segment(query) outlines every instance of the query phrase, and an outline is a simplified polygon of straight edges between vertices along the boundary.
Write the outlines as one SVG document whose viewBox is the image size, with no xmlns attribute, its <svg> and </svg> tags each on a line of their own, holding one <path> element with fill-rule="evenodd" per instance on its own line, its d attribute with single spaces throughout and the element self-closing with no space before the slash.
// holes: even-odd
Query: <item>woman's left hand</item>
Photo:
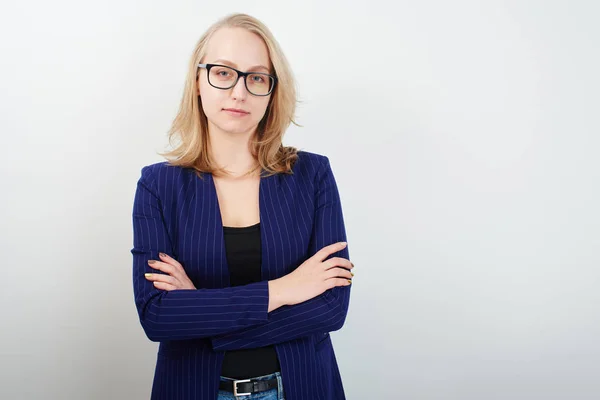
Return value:
<svg viewBox="0 0 600 400">
<path fill-rule="evenodd" d="M 148 263 L 151 267 L 159 270 L 168 274 L 148 273 L 144 275 L 148 280 L 153 281 L 155 287 L 159 289 L 163 289 L 167 291 L 182 289 L 192 290 L 196 288 L 187 275 L 181 264 L 176 260 L 163 253 L 160 253 L 160 257 L 162 261 L 153 260 L 149 260 Z"/>
</svg>

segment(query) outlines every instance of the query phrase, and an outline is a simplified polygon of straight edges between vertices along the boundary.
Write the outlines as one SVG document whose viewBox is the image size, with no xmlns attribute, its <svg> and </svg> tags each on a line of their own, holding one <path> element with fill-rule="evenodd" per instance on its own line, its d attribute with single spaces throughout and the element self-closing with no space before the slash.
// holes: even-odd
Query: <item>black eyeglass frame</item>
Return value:
<svg viewBox="0 0 600 400">
<path fill-rule="evenodd" d="M 238 83 L 239 79 L 243 77 L 245 87 L 248 92 L 249 93 L 255 96 L 266 96 L 270 95 L 273 91 L 277 83 L 277 77 L 273 75 L 265 73 L 257 72 L 243 72 L 236 69 L 232 67 L 227 65 L 215 64 L 206 64 L 200 63 L 197 68 L 205 68 L 207 71 L 207 80 L 210 85 L 218 89 L 227 90 L 233 87 Z M 209 76 L 211 67 L 223 67 L 231 69 L 237 73 L 237 78 L 235 82 L 230 86 L 226 88 L 218 87 L 211 83 Z M 266 76 L 272 79 L 273 83 L 268 93 L 264 94 L 256 94 L 251 91 L 248 87 L 246 77 L 249 75 L 261 75 Z"/>
</svg>

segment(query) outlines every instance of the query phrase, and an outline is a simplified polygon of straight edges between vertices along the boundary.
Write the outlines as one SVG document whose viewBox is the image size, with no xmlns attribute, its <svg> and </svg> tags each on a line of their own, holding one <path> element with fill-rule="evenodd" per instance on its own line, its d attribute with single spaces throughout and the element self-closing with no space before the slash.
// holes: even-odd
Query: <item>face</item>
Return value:
<svg viewBox="0 0 600 400">
<path fill-rule="evenodd" d="M 244 83 L 244 79 L 240 78 L 235 86 L 224 90 L 216 88 L 210 85 L 207 79 L 207 72 L 206 68 L 200 68 L 197 86 L 198 93 L 201 97 L 203 110 L 207 117 L 211 134 L 217 131 L 230 134 L 252 134 L 263 117 L 272 94 L 265 96 L 256 96 L 248 92 Z M 214 33 L 207 47 L 207 53 L 201 62 L 231 66 L 243 72 L 261 72 L 273 74 L 269 69 L 269 57 L 266 45 L 259 36 L 242 28 L 222 28 Z M 237 109 L 245 111 L 245 113 L 236 113 L 229 109 Z"/>
</svg>

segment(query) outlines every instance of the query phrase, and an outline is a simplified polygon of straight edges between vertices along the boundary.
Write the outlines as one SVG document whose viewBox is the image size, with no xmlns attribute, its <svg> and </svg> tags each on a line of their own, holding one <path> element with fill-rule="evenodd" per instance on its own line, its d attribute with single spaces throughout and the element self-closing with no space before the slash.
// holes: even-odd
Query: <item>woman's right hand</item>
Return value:
<svg viewBox="0 0 600 400">
<path fill-rule="evenodd" d="M 280 278 L 270 281 L 270 296 L 274 298 L 270 302 L 269 311 L 283 305 L 292 305 L 300 303 L 315 297 L 321 294 L 327 290 L 337 286 L 347 286 L 351 284 L 350 280 L 353 274 L 349 271 L 355 267 L 349 260 L 340 257 L 336 257 L 323 261 L 328 256 L 345 248 L 346 242 L 338 242 L 323 248 L 308 259 L 292 272 Z"/>
</svg>

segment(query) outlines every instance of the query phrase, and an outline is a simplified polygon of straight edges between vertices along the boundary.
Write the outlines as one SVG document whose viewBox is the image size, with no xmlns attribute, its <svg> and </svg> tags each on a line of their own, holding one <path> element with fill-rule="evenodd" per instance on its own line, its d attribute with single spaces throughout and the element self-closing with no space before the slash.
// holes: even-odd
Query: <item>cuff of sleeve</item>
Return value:
<svg viewBox="0 0 600 400">
<path fill-rule="evenodd" d="M 247 313 L 246 315 L 248 319 L 252 319 L 254 322 L 259 321 L 258 324 L 267 323 L 269 316 L 268 312 L 269 298 L 269 290 L 268 281 L 265 280 L 247 285 L 247 287 L 256 297 L 259 300 L 251 303 L 253 304 L 247 308 Z M 214 350 L 219 350 L 219 347 L 229 343 L 228 334 L 224 334 L 211 338 L 211 343 Z"/>
</svg>

